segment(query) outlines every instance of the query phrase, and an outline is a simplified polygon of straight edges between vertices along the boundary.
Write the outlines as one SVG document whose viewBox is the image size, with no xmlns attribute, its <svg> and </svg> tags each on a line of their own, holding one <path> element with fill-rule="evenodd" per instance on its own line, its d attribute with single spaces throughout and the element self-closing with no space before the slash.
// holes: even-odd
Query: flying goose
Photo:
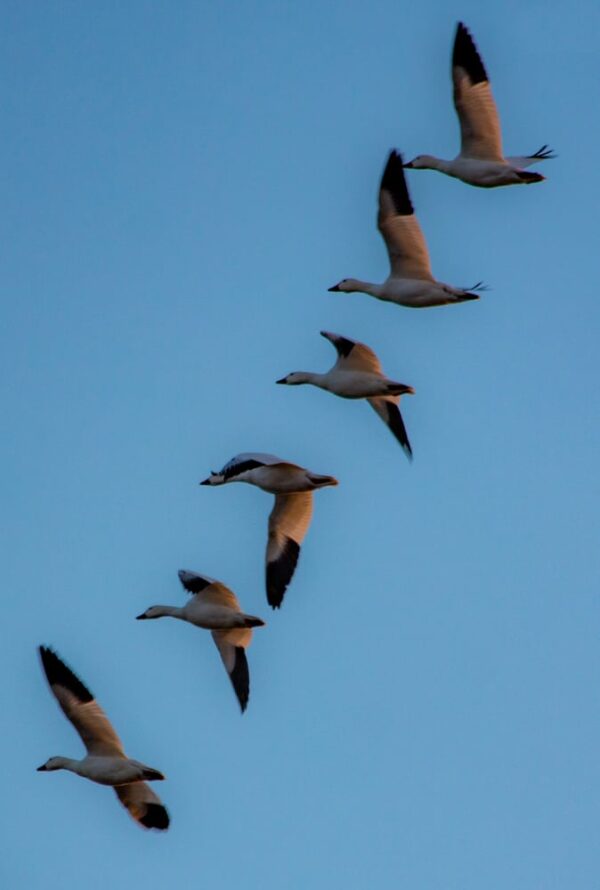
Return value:
<svg viewBox="0 0 600 890">
<path fill-rule="evenodd" d="M 504 157 L 502 147 L 500 121 L 485 68 L 471 35 L 463 23 L 458 22 L 452 56 L 452 74 L 454 103 L 461 130 L 461 149 L 459 155 L 452 160 L 444 160 L 428 155 L 420 155 L 405 166 L 412 169 L 434 169 L 472 185 L 487 188 L 516 184 L 529 184 L 541 181 L 546 178 L 537 172 L 529 172 L 524 169 L 540 161 L 556 157 L 546 144 L 530 156 Z"/>
<path fill-rule="evenodd" d="M 216 486 L 234 482 L 245 482 L 256 486 L 267 492 L 275 495 L 275 503 L 269 518 L 268 538 L 266 556 L 266 587 L 268 604 L 274 609 L 280 607 L 298 562 L 300 547 L 310 524 L 313 506 L 312 490 L 339 484 L 334 477 L 316 474 L 300 466 L 270 454 L 258 453 L 240 453 L 230 460 L 219 473 L 213 473 L 200 484 Z"/>
<path fill-rule="evenodd" d="M 249 697 L 249 670 L 244 648 L 250 645 L 253 627 L 264 626 L 265 622 L 260 618 L 242 613 L 238 600 L 234 593 L 222 583 L 207 576 L 184 570 L 179 570 L 178 575 L 184 589 L 193 595 L 183 608 L 163 605 L 151 606 L 136 619 L 153 619 L 168 616 L 178 618 L 199 627 L 210 630 L 239 702 L 242 712 L 246 709 Z"/>
<path fill-rule="evenodd" d="M 91 693 L 81 681 L 50 648 L 40 646 L 39 650 L 43 669 L 50 687 L 62 710 L 79 734 L 87 750 L 86 756 L 80 760 L 63 757 L 51 757 L 38 771 L 68 770 L 97 783 L 113 786 L 118 798 L 137 822 L 145 828 L 168 829 L 170 819 L 167 810 L 146 782 L 165 778 L 162 773 L 126 756 L 120 740 L 104 712 Z"/>
<path fill-rule="evenodd" d="M 381 418 L 401 445 L 410 460 L 412 456 L 412 450 L 398 405 L 402 394 L 415 394 L 412 387 L 391 380 L 384 375 L 379 360 L 374 352 L 363 343 L 330 332 L 320 331 L 321 335 L 333 344 L 338 354 L 337 361 L 329 371 L 324 374 L 305 372 L 294 372 L 275 382 L 279 384 L 296 385 L 311 384 L 344 398 L 353 399 L 366 398 L 371 406 Z"/>
<path fill-rule="evenodd" d="M 405 179 L 402 156 L 394 150 L 390 154 L 380 183 L 379 200 L 378 228 L 386 243 L 391 269 L 389 276 L 383 284 L 375 284 L 355 279 L 344 279 L 328 290 L 332 292 L 363 292 L 381 300 L 416 308 L 444 305 L 478 299 L 478 294 L 470 291 L 482 289 L 481 282 L 470 290 L 456 287 L 437 281 L 433 277 L 426 243 L 411 202 Z"/>
</svg>

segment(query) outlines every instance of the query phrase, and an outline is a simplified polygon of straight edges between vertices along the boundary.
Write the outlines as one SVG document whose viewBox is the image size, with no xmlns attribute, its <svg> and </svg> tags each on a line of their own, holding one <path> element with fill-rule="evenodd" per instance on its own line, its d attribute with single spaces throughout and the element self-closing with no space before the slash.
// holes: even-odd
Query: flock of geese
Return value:
<svg viewBox="0 0 600 890">
<path fill-rule="evenodd" d="M 466 289 L 436 281 L 431 271 L 427 246 L 412 206 L 405 178 L 404 169 L 434 169 L 472 185 L 486 188 L 538 182 L 545 178 L 524 168 L 553 156 L 546 146 L 529 156 L 505 157 L 502 150 L 500 124 L 487 73 L 468 29 L 458 23 L 452 55 L 453 98 L 461 129 L 461 150 L 453 161 L 422 154 L 405 164 L 399 152 L 391 151 L 380 183 L 378 227 L 389 252 L 390 274 L 381 285 L 350 278 L 341 280 L 331 291 L 363 292 L 378 299 L 410 307 L 429 307 L 477 299 L 482 283 Z M 147 782 L 165 779 L 161 772 L 127 756 L 112 725 L 90 691 L 53 650 L 43 646 L 39 648 L 42 666 L 50 687 L 64 713 L 79 734 L 88 752 L 81 760 L 54 756 L 39 768 L 40 772 L 66 769 L 92 781 L 113 787 L 117 796 L 135 820 L 144 827 L 165 830 L 169 825 L 169 813 Z M 212 487 L 244 481 L 276 497 L 269 519 L 266 555 L 266 595 L 270 607 L 279 609 L 295 570 L 301 546 L 312 517 L 312 491 L 339 484 L 333 476 L 319 474 L 270 454 L 241 452 L 200 484 Z M 182 569 L 178 577 L 190 597 L 184 606 L 153 605 L 137 617 L 144 620 L 170 616 L 210 630 L 243 712 L 248 704 L 250 684 L 246 650 L 251 641 L 253 628 L 265 625 L 263 619 L 243 612 L 235 594 L 218 580 Z M 375 353 L 367 345 L 324 330 L 321 334 L 336 348 L 337 360 L 327 373 L 293 372 L 276 382 L 287 385 L 311 384 L 345 399 L 366 399 L 411 459 L 412 449 L 399 408 L 400 397 L 414 392 L 411 387 L 386 377 Z"/>
</svg>

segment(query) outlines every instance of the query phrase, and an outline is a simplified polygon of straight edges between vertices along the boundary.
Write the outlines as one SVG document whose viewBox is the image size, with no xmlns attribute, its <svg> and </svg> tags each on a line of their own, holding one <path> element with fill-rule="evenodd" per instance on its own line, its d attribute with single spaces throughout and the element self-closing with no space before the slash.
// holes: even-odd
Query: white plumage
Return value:
<svg viewBox="0 0 600 890">
<path fill-rule="evenodd" d="M 145 780 L 163 780 L 165 775 L 158 771 L 126 756 L 121 742 L 105 713 L 85 686 L 51 649 L 41 646 L 39 650 L 44 671 L 51 689 L 64 713 L 79 734 L 87 750 L 87 756 L 80 760 L 62 757 L 51 757 L 38 771 L 68 770 L 99 784 L 113 786 L 119 799 L 136 821 L 145 828 L 167 829 L 169 825 L 168 812 L 157 796 L 147 784 Z"/>
<path fill-rule="evenodd" d="M 238 599 L 234 593 L 221 582 L 207 576 L 180 569 L 178 576 L 183 586 L 192 596 L 185 606 L 181 607 L 158 605 L 150 607 L 143 613 L 137 616 L 138 619 L 153 619 L 163 617 L 174 617 L 192 624 L 198 627 L 210 630 L 230 679 L 242 711 L 246 709 L 249 697 L 250 685 L 249 672 L 245 649 L 250 645 L 253 627 L 263 626 L 265 622 L 260 618 L 242 613 Z"/>
<path fill-rule="evenodd" d="M 420 155 L 405 166 L 412 169 L 434 169 L 473 185 L 481 187 L 494 187 L 515 184 L 527 184 L 542 181 L 545 177 L 538 173 L 526 172 L 525 168 L 540 161 L 555 157 L 546 144 L 531 156 L 504 157 L 502 145 L 500 121 L 485 67 L 469 32 L 463 24 L 458 23 L 452 55 L 452 74 L 454 103 L 461 130 L 461 151 L 454 160 L 445 160 L 429 155 Z"/>
<path fill-rule="evenodd" d="M 364 344 L 333 333 L 322 331 L 321 335 L 333 344 L 338 354 L 337 360 L 331 369 L 324 374 L 309 372 L 293 372 L 276 382 L 280 384 L 294 385 L 311 384 L 343 398 L 354 399 L 365 398 L 386 424 L 403 448 L 408 457 L 412 459 L 412 450 L 398 405 L 402 394 L 414 394 L 414 388 L 387 378 L 383 373 L 380 362 L 373 350 Z"/>
<path fill-rule="evenodd" d="M 328 289 L 333 292 L 364 292 L 378 299 L 414 308 L 430 307 L 478 299 L 478 294 L 471 292 L 482 286 L 477 284 L 472 290 L 452 286 L 436 280 L 432 274 L 427 246 L 408 193 L 401 154 L 391 151 L 380 183 L 379 200 L 378 227 L 387 247 L 390 264 L 390 273 L 386 281 L 380 285 L 356 279 L 345 279 Z"/>
<path fill-rule="evenodd" d="M 275 495 L 275 503 L 269 518 L 266 558 L 266 587 L 268 603 L 274 608 L 279 608 L 297 565 L 301 546 L 311 521 L 313 508 L 312 491 L 321 488 L 338 484 L 335 477 L 317 474 L 292 462 L 283 460 L 274 455 L 256 452 L 239 453 L 227 463 L 219 473 L 213 473 L 200 484 L 214 486 L 235 482 L 246 482 Z"/>
</svg>

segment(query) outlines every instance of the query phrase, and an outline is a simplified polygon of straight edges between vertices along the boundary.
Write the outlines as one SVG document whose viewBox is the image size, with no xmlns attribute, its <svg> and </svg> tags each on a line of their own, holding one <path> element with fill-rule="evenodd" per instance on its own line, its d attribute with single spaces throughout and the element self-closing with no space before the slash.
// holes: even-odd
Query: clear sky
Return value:
<svg viewBox="0 0 600 890">
<path fill-rule="evenodd" d="M 600 8 L 597 3 L 365 2 L 5 2 L 1 37 L 3 319 L 0 348 L 4 431 L 0 443 L 3 544 L 3 784 L 1 877 L 6 888 L 205 888 L 491 890 L 593 890 L 600 872 L 598 509 L 598 101 Z M 343 277 L 383 280 L 388 262 L 375 226 L 377 185 L 389 148 L 452 157 L 459 142 L 448 73 L 456 19 L 471 28 L 492 79 L 508 154 L 529 153 L 548 142 L 560 157 L 539 167 L 549 180 L 533 187 L 478 190 L 432 172 L 412 172 L 408 182 L 438 278 L 463 286 L 483 279 L 492 287 L 479 302 L 418 312 L 326 290 Z M 51 644 L 98 696 L 131 755 L 165 771 L 169 779 L 157 788 L 172 814 L 172 829 L 163 836 L 139 830 L 108 790 L 66 773 L 37 774 L 35 768 L 53 754 L 80 756 L 81 744 L 48 692 L 34 648 Z M 210 491 L 196 483 L 239 451 L 271 451 L 340 480 L 340 487 L 319 492 L 298 570 L 279 614 L 266 605 L 262 570 L 270 497 L 245 485 Z M 267 619 L 249 651 L 253 691 L 242 718 L 209 634 L 175 621 L 135 623 L 134 616 L 155 603 L 183 604 L 177 569 L 204 571 L 232 586 L 246 609 Z M 412 466 L 372 410 L 313 389 L 276 387 L 273 381 L 293 370 L 326 370 L 335 356 L 320 328 L 365 341 L 379 353 L 386 372 L 417 389 L 402 405 L 415 456 Z"/>
</svg>

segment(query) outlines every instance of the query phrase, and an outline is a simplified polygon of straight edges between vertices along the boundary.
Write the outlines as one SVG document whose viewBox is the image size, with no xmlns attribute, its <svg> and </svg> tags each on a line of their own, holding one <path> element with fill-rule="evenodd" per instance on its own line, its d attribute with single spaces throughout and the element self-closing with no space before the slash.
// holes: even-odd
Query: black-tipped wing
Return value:
<svg viewBox="0 0 600 890">
<path fill-rule="evenodd" d="M 236 611 L 240 611 L 239 601 L 233 592 L 221 582 L 207 576 L 203 576 L 187 570 L 179 570 L 178 576 L 184 588 L 191 594 L 198 595 L 203 602 L 226 607 Z"/>
<path fill-rule="evenodd" d="M 114 787 L 117 797 L 136 822 L 147 829 L 165 830 L 169 827 L 170 821 L 168 812 L 158 797 L 146 782 L 138 782 Z"/>
<path fill-rule="evenodd" d="M 401 445 L 409 459 L 412 459 L 412 450 L 401 414 L 398 405 L 399 397 L 378 397 L 376 398 L 369 398 L 368 402 L 388 427 L 394 436 Z"/>
<path fill-rule="evenodd" d="M 359 371 L 377 374 L 382 374 L 382 369 L 378 358 L 371 348 L 364 344 L 327 331 L 321 331 L 321 335 L 333 344 L 338 354 L 338 359 L 335 366 L 344 371 Z"/>
<path fill-rule="evenodd" d="M 301 492 L 285 495 L 276 495 L 275 504 L 269 518 L 269 532 L 266 556 L 266 583 L 268 604 L 275 608 L 280 608 L 287 587 L 294 573 L 298 559 L 301 545 L 311 521 L 313 504 L 311 492 Z"/>
<path fill-rule="evenodd" d="M 393 277 L 423 280 L 433 280 L 427 246 L 411 202 L 406 183 L 402 157 L 397 151 L 391 151 L 381 181 L 379 196 L 378 226 L 387 247 Z"/>
<path fill-rule="evenodd" d="M 178 576 L 180 581 L 185 590 L 192 594 L 198 594 L 214 583 L 214 579 L 186 570 L 178 570 Z"/>
<path fill-rule="evenodd" d="M 228 674 L 242 711 L 246 709 L 249 698 L 250 684 L 249 672 L 245 649 L 250 644 L 252 633 L 251 629 L 241 628 L 225 631 L 213 631 L 212 635 Z"/>
<path fill-rule="evenodd" d="M 503 161 L 500 121 L 485 68 L 469 32 L 463 24 L 458 23 L 452 57 L 452 73 L 454 102 L 461 129 L 461 156 L 480 160 Z"/>
<path fill-rule="evenodd" d="M 89 754 L 101 756 L 125 756 L 121 742 L 106 715 L 82 681 L 71 671 L 51 649 L 40 645 L 39 650 L 43 668 L 50 687 L 65 715 L 70 721 L 79 734 Z"/>
<path fill-rule="evenodd" d="M 481 82 L 489 82 L 489 78 L 483 63 L 471 35 L 465 25 L 461 22 L 458 22 L 453 49 L 452 60 L 452 68 L 461 68 L 469 78 L 470 82 L 474 85 Z"/>
</svg>

